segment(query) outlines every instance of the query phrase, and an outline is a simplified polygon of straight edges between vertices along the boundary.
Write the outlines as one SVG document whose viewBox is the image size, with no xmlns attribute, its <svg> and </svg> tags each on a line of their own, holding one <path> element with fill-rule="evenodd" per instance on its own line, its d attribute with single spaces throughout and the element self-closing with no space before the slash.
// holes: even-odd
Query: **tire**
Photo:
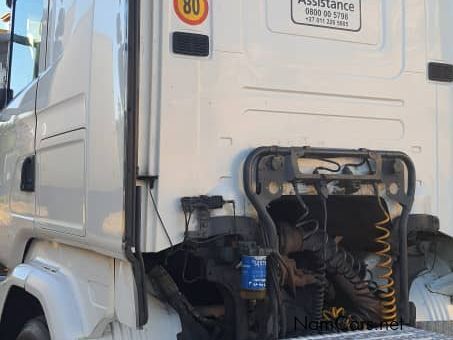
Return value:
<svg viewBox="0 0 453 340">
<path fill-rule="evenodd" d="M 18 336 L 15 340 L 51 340 L 50 335 L 48 327 L 44 315 L 36 318 L 32 319 L 25 324 Z"/>
</svg>

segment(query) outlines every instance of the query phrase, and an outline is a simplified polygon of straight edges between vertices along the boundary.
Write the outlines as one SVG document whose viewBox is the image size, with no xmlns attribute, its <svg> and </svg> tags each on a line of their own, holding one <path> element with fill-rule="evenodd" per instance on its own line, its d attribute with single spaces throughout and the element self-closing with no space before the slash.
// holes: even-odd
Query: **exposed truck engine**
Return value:
<svg viewBox="0 0 453 340">
<path fill-rule="evenodd" d="M 179 314 L 182 324 L 182 338 L 213 339 L 268 339 L 344 331 L 370 329 L 385 325 L 414 324 L 414 310 L 408 300 L 407 226 L 409 213 L 414 198 L 415 170 L 412 162 L 404 153 L 361 150 L 353 151 L 304 147 L 298 148 L 263 147 L 251 152 L 244 165 L 244 190 L 258 213 L 258 219 L 235 215 L 235 201 L 226 201 L 220 196 L 183 197 L 180 205 L 186 219 L 186 229 L 184 241 L 153 259 L 149 277 L 157 294 L 171 305 Z M 216 217 L 210 213 L 225 206 L 231 205 L 233 215 Z M 198 221 L 199 229 L 192 232 L 187 228 L 192 218 Z"/>
</svg>

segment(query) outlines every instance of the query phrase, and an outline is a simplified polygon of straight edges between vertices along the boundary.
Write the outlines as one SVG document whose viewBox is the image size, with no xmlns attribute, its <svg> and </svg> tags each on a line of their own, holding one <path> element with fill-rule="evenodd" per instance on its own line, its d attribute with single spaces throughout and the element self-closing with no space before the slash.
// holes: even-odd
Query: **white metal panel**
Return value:
<svg viewBox="0 0 453 340">
<path fill-rule="evenodd" d="M 85 130 L 81 129 L 59 135 L 42 140 L 37 155 L 37 184 L 36 188 L 37 194 L 37 217 L 36 222 L 39 227 L 77 235 L 84 236 L 86 219 L 85 215 L 86 207 L 85 184 L 86 173 L 85 160 L 86 156 L 85 135 Z"/>
<path fill-rule="evenodd" d="M 32 84 L 14 98 L 7 108 L 0 113 L 0 262 L 4 265 L 11 268 L 20 263 L 23 257 L 23 253 L 27 240 L 33 236 L 33 232 L 35 208 L 35 194 L 21 191 L 20 186 L 22 165 L 26 157 L 32 156 L 34 152 L 35 116 L 35 103 L 37 83 L 35 80 Z"/>
<path fill-rule="evenodd" d="M 159 72 L 152 89 L 151 108 L 151 141 L 157 141 L 150 149 L 141 148 L 151 156 L 149 169 L 159 176 L 155 193 L 159 210 L 174 243 L 183 240 L 184 220 L 179 203 L 180 198 L 188 195 L 221 194 L 227 199 L 236 199 L 239 214 L 250 213 L 242 189 L 242 162 L 251 149 L 262 145 L 311 146 L 400 150 L 409 154 L 415 162 L 417 169 L 417 196 L 414 211 L 437 214 L 439 210 L 438 187 L 447 181 L 447 177 L 438 177 L 438 129 L 451 130 L 445 126 L 440 127 L 437 120 L 439 107 L 444 107 L 444 120 L 448 111 L 449 94 L 439 103 L 437 93 L 439 84 L 426 81 L 428 23 L 432 23 L 447 8 L 445 2 L 438 12 L 427 11 L 424 0 L 404 1 L 362 0 L 362 27 L 359 32 L 341 31 L 329 28 L 295 25 L 290 18 L 289 1 L 232 0 L 227 2 L 210 1 L 210 17 L 202 27 L 176 23 L 172 4 L 156 7 L 162 15 L 149 40 L 144 36 L 144 42 L 160 41 L 161 51 L 153 61 Z M 209 34 L 213 51 L 208 58 L 187 57 L 171 53 L 171 33 L 178 30 Z M 147 251 L 157 251 L 168 247 L 169 243 L 151 205 L 148 200 L 146 247 Z M 442 230 L 449 231 L 451 209 L 442 215 Z M 445 39 L 441 39 L 441 44 L 451 44 Z"/>
<path fill-rule="evenodd" d="M 424 262 L 427 264 L 428 269 L 420 273 L 414 279 L 411 285 L 409 295 L 411 301 L 415 304 L 417 312 L 417 322 L 453 321 L 453 304 L 450 296 L 438 291 L 436 284 L 443 278 L 448 277 L 451 273 L 451 243 L 448 241 L 436 240 L 435 253 L 431 253 L 425 254 Z"/>
<path fill-rule="evenodd" d="M 437 129 L 437 168 L 433 174 L 436 178 L 437 182 L 437 190 L 431 194 L 438 197 L 439 207 L 437 213 L 439 214 L 441 230 L 447 234 L 453 237 L 453 201 L 451 195 L 453 191 L 453 179 L 451 175 L 453 171 L 453 102 L 453 88 L 450 83 L 442 84 L 432 84 L 430 85 L 436 88 L 436 103 L 437 117 L 436 121 Z M 426 40 L 427 44 L 426 53 L 429 60 L 446 63 L 453 64 L 453 44 L 450 34 L 453 30 L 453 20 L 451 20 L 451 14 L 453 10 L 453 2 L 446 0 L 433 1 L 425 0 L 426 12 L 426 23 L 427 29 Z"/>
<path fill-rule="evenodd" d="M 137 319 L 136 298 L 135 300 L 136 293 L 134 277 L 131 264 L 128 262 L 119 260 L 115 260 L 115 313 L 117 321 L 125 327 L 128 328 L 136 328 Z M 151 319 L 155 316 L 151 315 Z"/>
<path fill-rule="evenodd" d="M 55 242 L 37 241 L 32 244 L 25 260 L 25 266 L 31 268 L 24 283 L 24 288 L 39 300 L 43 307 L 49 327 L 53 339 L 66 339 L 97 338 L 101 336 L 108 325 L 114 318 L 114 262 L 112 258 L 100 255 L 93 252 L 63 245 Z"/>
<path fill-rule="evenodd" d="M 49 157 L 41 160 L 41 167 L 50 168 L 50 164 L 42 164 L 47 160 L 59 161 L 62 168 L 73 162 L 78 162 L 78 171 L 84 166 L 84 175 L 77 184 L 83 185 L 78 194 L 80 199 L 83 190 L 84 203 L 77 202 L 71 212 L 71 196 L 64 193 L 64 183 L 71 182 L 70 171 L 59 172 L 59 182 L 54 184 L 54 194 L 58 191 L 57 185 L 61 186 L 58 198 L 61 203 L 61 214 L 66 214 L 75 230 L 79 224 L 81 232 L 70 232 L 63 222 L 52 227 L 38 228 L 39 235 L 43 237 L 52 237 L 61 241 L 79 245 L 121 258 L 123 254 L 124 215 L 123 208 L 124 129 L 127 53 L 126 48 L 127 26 L 127 1 L 89 0 L 85 1 L 64 0 L 51 2 L 49 26 L 47 69 L 39 84 L 37 104 L 37 149 L 39 154 L 44 146 L 46 139 L 53 136 L 69 134 L 76 129 L 84 129 L 85 155 L 58 152 L 61 148 L 55 147 L 46 151 Z M 74 220 L 76 212 L 79 216 Z M 49 155 L 55 150 L 54 156 Z M 80 208 L 84 207 L 82 215 Z"/>
<path fill-rule="evenodd" d="M 181 324 L 178 314 L 167 305 L 153 297 L 149 296 L 148 301 L 150 317 L 148 323 L 141 329 L 132 328 L 118 322 L 113 322 L 111 325 L 111 333 L 101 340 L 145 340 L 173 340 L 177 338 L 177 334 L 181 332 Z"/>
<path fill-rule="evenodd" d="M 417 321 L 448 321 L 453 320 L 453 311 L 450 296 L 432 293 L 426 288 L 428 284 L 437 278 L 434 274 L 426 274 L 426 275 L 416 278 L 412 284 L 410 291 L 410 300 L 415 303 L 417 310 Z"/>
</svg>

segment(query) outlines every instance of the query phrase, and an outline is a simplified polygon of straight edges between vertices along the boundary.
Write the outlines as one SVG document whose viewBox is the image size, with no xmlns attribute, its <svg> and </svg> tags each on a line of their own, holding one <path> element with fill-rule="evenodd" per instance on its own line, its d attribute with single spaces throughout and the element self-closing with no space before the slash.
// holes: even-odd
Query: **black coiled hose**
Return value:
<svg viewBox="0 0 453 340">
<path fill-rule="evenodd" d="M 377 285 L 371 280 L 364 279 L 367 272 L 366 266 L 348 251 L 338 246 L 334 239 L 330 238 L 327 232 L 327 198 L 322 193 L 322 188 L 317 188 L 322 205 L 323 215 L 323 228 L 321 229 L 318 221 L 311 219 L 307 219 L 310 212 L 301 195 L 297 193 L 297 187 L 295 182 L 294 185 L 297 199 L 304 211 L 296 222 L 296 228 L 303 230 L 304 240 L 303 250 L 310 251 L 315 255 L 315 264 L 318 281 L 314 296 L 312 318 L 317 321 L 322 320 L 324 308 L 327 285 L 326 274 L 343 276 L 351 284 L 357 297 L 374 298 L 372 291 Z M 312 225 L 315 227 L 307 230 L 308 225 Z"/>
<path fill-rule="evenodd" d="M 347 280 L 351 282 L 357 292 L 362 293 L 363 288 L 368 288 L 368 282 L 362 277 L 363 273 L 362 267 L 365 265 L 361 261 L 357 260 L 353 255 L 342 248 L 337 246 L 336 242 L 332 239 L 328 239 L 326 246 L 327 258 L 326 257 L 327 270 L 329 273 L 334 275 L 337 274 L 344 276 Z"/>
<path fill-rule="evenodd" d="M 315 265 L 320 269 L 316 270 L 318 281 L 316 285 L 316 289 L 314 293 L 312 317 L 314 321 L 321 321 L 323 318 L 323 314 L 327 284 L 326 273 L 326 268 L 327 270 L 326 263 L 320 257 L 316 257 Z"/>
<path fill-rule="evenodd" d="M 380 313 L 379 308 L 379 301 L 376 297 L 371 286 L 371 281 L 364 278 L 365 271 L 363 269 L 365 265 L 358 260 L 350 253 L 337 245 L 333 239 L 329 238 L 326 232 L 320 230 L 304 241 L 304 250 L 312 251 L 316 258 L 315 265 L 319 266 L 318 275 L 320 279 L 314 295 L 313 308 L 313 316 L 314 320 L 322 320 L 325 306 L 325 294 L 327 287 L 327 283 L 326 274 L 336 278 L 335 281 L 340 282 L 343 290 L 349 294 L 351 299 L 355 301 L 355 306 L 359 309 L 356 319 L 360 319 L 370 321 L 378 321 Z"/>
<path fill-rule="evenodd" d="M 342 247 L 338 247 L 337 243 L 323 230 L 318 230 L 305 240 L 304 241 L 304 250 L 312 252 L 315 256 L 318 263 L 316 263 L 319 269 L 317 271 L 320 276 L 326 272 L 332 275 L 340 275 L 346 278 L 353 286 L 356 291 L 360 294 L 369 294 L 369 289 L 374 285 L 373 281 L 365 279 L 366 270 L 366 266 L 353 255 Z"/>
</svg>

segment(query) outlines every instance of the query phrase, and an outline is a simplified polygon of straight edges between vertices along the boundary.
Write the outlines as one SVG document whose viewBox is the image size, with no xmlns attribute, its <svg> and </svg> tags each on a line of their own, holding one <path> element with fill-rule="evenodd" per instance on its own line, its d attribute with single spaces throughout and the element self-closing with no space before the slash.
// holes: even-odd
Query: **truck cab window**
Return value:
<svg viewBox="0 0 453 340">
<path fill-rule="evenodd" d="M 43 2 L 34 0 L 16 0 L 13 15 L 13 19 L 11 57 L 9 85 L 10 94 L 13 98 L 38 76 L 42 21 L 43 11 Z"/>
</svg>

